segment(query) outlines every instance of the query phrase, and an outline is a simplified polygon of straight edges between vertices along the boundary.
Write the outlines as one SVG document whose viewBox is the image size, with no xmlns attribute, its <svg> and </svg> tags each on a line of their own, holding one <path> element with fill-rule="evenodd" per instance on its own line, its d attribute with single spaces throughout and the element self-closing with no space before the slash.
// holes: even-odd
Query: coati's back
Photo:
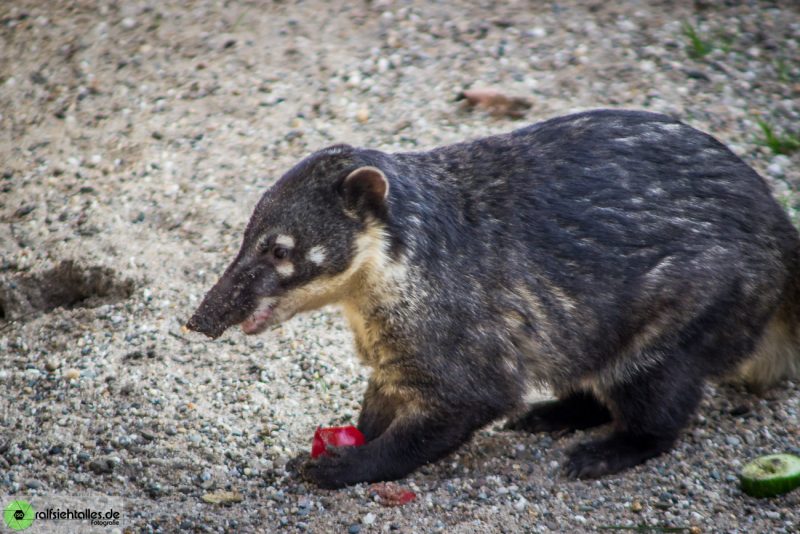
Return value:
<svg viewBox="0 0 800 534">
<path fill-rule="evenodd" d="M 577 445 L 568 455 L 565 472 L 571 477 L 596 477 L 633 466 L 670 448 L 698 404 L 704 380 L 737 371 L 753 386 L 763 388 L 782 378 L 800 376 L 798 329 L 800 318 L 800 238 L 761 177 L 713 138 L 667 117 L 643 112 L 595 111 L 550 120 L 511 133 L 417 153 L 392 154 L 340 145 L 314 153 L 286 173 L 260 200 L 246 230 L 240 251 L 187 325 L 214 338 L 236 323 L 248 334 L 256 334 L 303 311 L 331 303 L 341 303 L 351 325 L 359 358 L 373 368 L 358 423 L 368 444 L 309 461 L 304 476 L 325 487 L 397 478 L 454 450 L 477 429 L 498 418 L 515 414 L 508 427 L 535 432 L 587 428 L 614 421 L 614 429 L 605 438 Z M 559 399 L 517 413 L 532 382 L 551 386 Z"/>
<path fill-rule="evenodd" d="M 408 174 L 427 195 L 424 207 L 440 213 L 416 213 L 428 222 L 428 233 L 438 237 L 419 257 L 444 256 L 429 272 L 445 291 L 476 292 L 481 285 L 485 316 L 473 318 L 478 322 L 495 321 L 499 332 L 508 332 L 528 356 L 520 362 L 531 379 L 570 389 L 582 381 L 589 385 L 627 380 L 639 369 L 676 356 L 658 348 L 661 337 L 666 344 L 704 337 L 702 323 L 715 314 L 728 317 L 736 342 L 719 333 L 713 354 L 694 354 L 690 371 L 705 375 L 725 374 L 752 352 L 764 326 L 782 305 L 781 315 L 772 323 L 788 340 L 797 336 L 788 319 L 800 298 L 797 291 L 799 242 L 796 231 L 774 200 L 764 180 L 714 138 L 660 114 L 606 110 L 561 117 L 507 134 L 440 148 L 426 154 L 396 154 Z M 752 386 L 763 387 L 787 373 L 779 365 L 761 366 L 761 373 L 750 363 L 748 377 Z M 795 342 L 781 345 L 788 350 L 798 350 Z M 779 358 L 796 366 L 797 358 Z"/>
</svg>

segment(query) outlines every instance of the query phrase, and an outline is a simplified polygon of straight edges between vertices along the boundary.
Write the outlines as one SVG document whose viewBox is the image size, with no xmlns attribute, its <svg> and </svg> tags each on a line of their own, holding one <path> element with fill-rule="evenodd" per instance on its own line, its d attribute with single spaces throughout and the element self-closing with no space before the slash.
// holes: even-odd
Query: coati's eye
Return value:
<svg viewBox="0 0 800 534">
<path fill-rule="evenodd" d="M 275 245 L 272 250 L 272 254 L 275 259 L 285 259 L 289 253 L 289 249 L 285 247 L 280 245 Z"/>
</svg>

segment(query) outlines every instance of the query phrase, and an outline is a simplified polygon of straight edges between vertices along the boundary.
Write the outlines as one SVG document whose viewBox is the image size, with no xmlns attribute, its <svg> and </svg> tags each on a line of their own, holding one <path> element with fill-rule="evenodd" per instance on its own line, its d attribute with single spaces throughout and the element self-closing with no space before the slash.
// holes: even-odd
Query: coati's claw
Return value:
<svg viewBox="0 0 800 534">
<path fill-rule="evenodd" d="M 577 429 L 566 421 L 555 420 L 547 418 L 542 414 L 533 410 L 523 415 L 508 421 L 503 428 L 507 430 L 518 431 L 522 431 L 532 433 L 553 433 L 566 434 Z"/>
<path fill-rule="evenodd" d="M 668 450 L 674 440 L 674 436 L 644 436 L 621 433 L 615 433 L 604 439 L 594 440 L 577 444 L 567 453 L 568 458 L 563 470 L 569 479 L 578 479 L 597 478 L 615 473 L 637 465 Z"/>
<path fill-rule="evenodd" d="M 345 447 L 331 447 L 326 450 L 326 454 L 307 461 L 300 469 L 301 474 L 304 479 L 324 489 L 337 489 L 360 481 L 357 474 L 359 466 L 354 460 L 353 448 Z"/>
<path fill-rule="evenodd" d="M 303 470 L 308 458 L 308 453 L 302 453 L 293 457 L 288 461 L 284 467 L 285 471 L 293 478 L 302 477 L 303 475 Z"/>
<path fill-rule="evenodd" d="M 508 420 L 503 427 L 502 429 L 516 431 L 525 431 L 533 433 L 548 432 L 553 430 L 547 422 L 537 415 L 530 413 L 526 413 L 521 416 Z"/>
<path fill-rule="evenodd" d="M 612 465 L 609 462 L 610 451 L 604 449 L 601 443 L 596 441 L 578 444 L 568 454 L 568 458 L 564 467 L 564 471 L 568 479 L 575 479 L 598 478 L 617 471 L 620 469 L 612 469 Z"/>
</svg>

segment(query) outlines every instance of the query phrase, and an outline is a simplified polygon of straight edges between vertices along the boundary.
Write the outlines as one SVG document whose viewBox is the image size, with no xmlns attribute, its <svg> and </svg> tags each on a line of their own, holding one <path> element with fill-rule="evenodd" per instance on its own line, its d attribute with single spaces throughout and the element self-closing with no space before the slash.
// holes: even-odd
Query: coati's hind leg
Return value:
<svg viewBox="0 0 800 534">
<path fill-rule="evenodd" d="M 505 425 L 505 429 L 533 432 L 551 432 L 565 430 L 580 430 L 602 425 L 611 421 L 611 412 L 589 392 L 578 391 L 557 400 L 541 402 L 533 404 L 526 413 L 510 421 Z"/>
<path fill-rule="evenodd" d="M 565 471 L 570 478 L 594 478 L 614 473 L 641 463 L 670 449 L 693 413 L 701 397 L 703 378 L 691 367 L 686 354 L 671 354 L 669 360 L 634 377 L 625 383 L 613 387 L 607 392 L 616 427 L 608 437 L 579 444 L 569 451 Z"/>
</svg>

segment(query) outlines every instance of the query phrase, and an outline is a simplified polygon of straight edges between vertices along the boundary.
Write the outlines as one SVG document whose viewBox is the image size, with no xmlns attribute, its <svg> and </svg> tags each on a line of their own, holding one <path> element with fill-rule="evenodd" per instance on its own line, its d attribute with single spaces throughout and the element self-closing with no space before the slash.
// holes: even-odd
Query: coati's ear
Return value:
<svg viewBox="0 0 800 534">
<path fill-rule="evenodd" d="M 375 215 L 382 215 L 386 212 L 389 184 L 387 177 L 380 169 L 370 166 L 365 166 L 354 170 L 342 181 L 340 192 L 347 208 L 358 212 L 366 210 L 371 212 Z"/>
</svg>

